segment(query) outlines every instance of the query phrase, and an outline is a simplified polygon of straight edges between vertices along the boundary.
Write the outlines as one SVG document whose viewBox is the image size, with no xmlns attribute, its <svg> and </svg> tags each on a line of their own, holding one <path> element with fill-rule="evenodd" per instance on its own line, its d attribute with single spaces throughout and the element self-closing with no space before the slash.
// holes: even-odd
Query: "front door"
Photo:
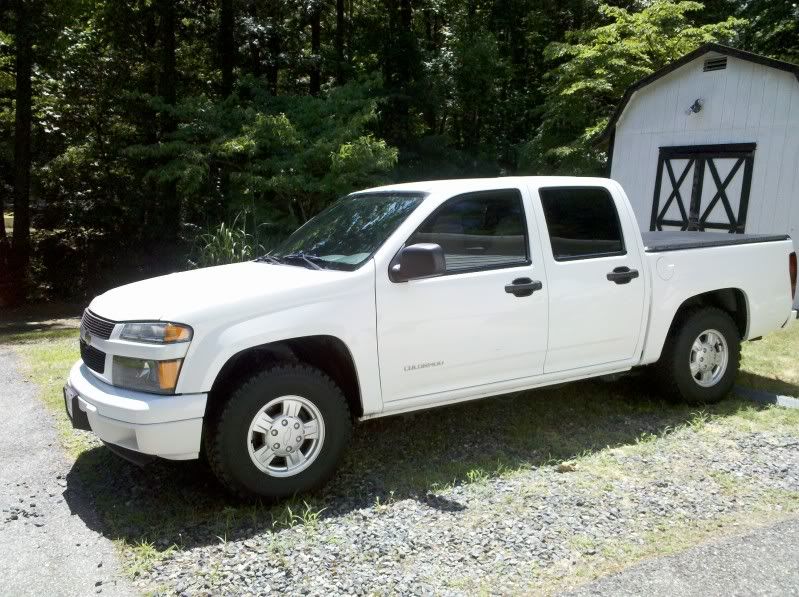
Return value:
<svg viewBox="0 0 799 597">
<path fill-rule="evenodd" d="M 650 230 L 678 229 L 683 230 L 713 230 L 732 233 L 744 233 L 752 175 L 755 143 L 717 145 L 670 147 L 661 147 L 657 170 L 650 226 Z"/>
<path fill-rule="evenodd" d="M 547 285 L 539 255 L 531 253 L 528 230 L 533 230 L 520 188 L 508 188 L 464 194 L 450 198 L 431 214 L 404 244 L 437 243 L 445 250 L 446 273 L 442 276 L 397 283 L 390 281 L 385 271 L 377 273 L 376 290 L 378 347 L 383 398 L 385 403 L 430 396 L 431 403 L 437 400 L 435 394 L 542 374 L 547 342 Z M 525 281 L 529 284 L 541 281 L 541 288 L 530 293 L 513 289 L 514 282 L 520 285 Z"/>
</svg>

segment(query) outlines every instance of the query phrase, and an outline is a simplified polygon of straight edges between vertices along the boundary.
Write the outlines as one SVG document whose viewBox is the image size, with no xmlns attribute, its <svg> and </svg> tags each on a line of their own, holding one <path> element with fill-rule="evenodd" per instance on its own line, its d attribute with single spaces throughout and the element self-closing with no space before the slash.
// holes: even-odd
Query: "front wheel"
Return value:
<svg viewBox="0 0 799 597">
<path fill-rule="evenodd" d="M 711 307 L 701 307 L 689 311 L 678 320 L 664 347 L 662 356 L 657 368 L 660 380 L 660 386 L 666 394 L 690 404 L 708 404 L 717 402 L 724 398 L 732 388 L 740 365 L 740 337 L 736 324 L 728 313 L 720 309 Z"/>
<path fill-rule="evenodd" d="M 270 498 L 286 497 L 318 487 L 332 475 L 345 448 L 351 429 L 350 416 L 346 400 L 337 385 L 324 373 L 307 365 L 293 364 L 274 367 L 255 376 L 238 387 L 215 419 L 209 422 L 205 440 L 209 463 L 219 480 L 230 490 L 240 496 L 254 494 Z"/>
</svg>

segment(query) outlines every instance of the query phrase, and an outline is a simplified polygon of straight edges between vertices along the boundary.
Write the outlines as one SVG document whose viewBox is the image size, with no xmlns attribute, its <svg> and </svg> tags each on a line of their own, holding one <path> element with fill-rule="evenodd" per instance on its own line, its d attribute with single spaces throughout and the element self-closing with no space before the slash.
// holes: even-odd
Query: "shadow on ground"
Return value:
<svg viewBox="0 0 799 597">
<path fill-rule="evenodd" d="M 739 375 L 737 381 L 738 385 L 749 388 L 754 388 L 760 390 L 799 398 L 799 385 L 795 384 L 790 381 L 767 377 L 743 371 Z"/>
<path fill-rule="evenodd" d="M 0 340 L 7 336 L 74 329 L 78 327 L 82 310 L 80 306 L 72 304 L 54 303 L 46 303 L 44 304 L 26 305 L 13 308 L 7 308 L 3 310 L 3 316 L 0 322 Z"/>
<path fill-rule="evenodd" d="M 654 398 L 644 378 L 608 383 L 592 381 L 490 399 L 413 414 L 365 422 L 356 427 L 351 447 L 336 477 L 320 492 L 277 504 L 238 502 L 225 493 L 202 462 L 157 462 L 141 469 L 113 455 L 103 446 L 81 453 L 68 475 L 65 496 L 74 513 L 83 518 L 87 525 L 108 536 L 132 544 L 151 542 L 161 550 L 174 544 L 182 548 L 218 543 L 220 538 L 237 539 L 278 529 L 290 523 L 291 513 L 323 510 L 322 517 L 336 517 L 394 499 L 415 499 L 442 510 L 460 510 L 465 506 L 436 494 L 440 488 L 523 467 L 541 467 L 605 448 L 635 443 L 640 437 L 666 432 L 691 420 L 698 408 L 669 404 Z M 732 399 L 704 410 L 722 417 L 746 408 L 763 408 L 753 403 Z"/>
</svg>

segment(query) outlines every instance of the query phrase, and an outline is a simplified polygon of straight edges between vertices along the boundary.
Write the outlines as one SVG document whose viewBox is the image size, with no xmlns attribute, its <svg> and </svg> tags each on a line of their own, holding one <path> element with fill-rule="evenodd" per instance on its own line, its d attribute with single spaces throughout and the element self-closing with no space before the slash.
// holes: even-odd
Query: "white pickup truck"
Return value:
<svg viewBox="0 0 799 597">
<path fill-rule="evenodd" d="M 796 257 L 789 237 L 682 232 L 640 233 L 629 202 L 617 182 L 601 178 L 527 177 L 424 182 L 375 188 L 346 196 L 305 224 L 268 255 L 249 262 L 177 273 L 116 288 L 92 300 L 82 319 L 79 360 L 71 370 L 64 392 L 66 409 L 75 427 L 92 431 L 112 449 L 137 462 L 157 457 L 176 460 L 197 459 L 203 451 L 218 478 L 235 493 L 282 497 L 315 487 L 332 475 L 348 441 L 352 422 L 586 378 L 617 374 L 652 364 L 663 393 L 692 402 L 714 402 L 730 392 L 739 364 L 740 342 L 786 327 L 795 320 Z"/>
</svg>

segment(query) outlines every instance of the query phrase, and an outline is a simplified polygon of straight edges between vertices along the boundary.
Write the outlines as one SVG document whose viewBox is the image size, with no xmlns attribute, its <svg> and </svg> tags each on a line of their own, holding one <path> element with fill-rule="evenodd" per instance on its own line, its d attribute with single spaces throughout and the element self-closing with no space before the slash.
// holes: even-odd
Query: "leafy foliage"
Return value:
<svg viewBox="0 0 799 597">
<path fill-rule="evenodd" d="M 523 169 L 535 171 L 555 171 L 575 173 L 591 173 L 599 170 L 602 157 L 591 144 L 607 123 L 610 115 L 627 87 L 706 42 L 733 42 L 737 29 L 746 23 L 732 16 L 720 23 L 696 26 L 690 21 L 690 14 L 702 11 L 703 5 L 696 2 L 655 0 L 638 13 L 607 5 L 601 5 L 598 12 L 609 22 L 595 28 L 568 33 L 566 42 L 553 42 L 546 49 L 546 57 L 557 64 L 549 75 L 543 119 L 535 137 L 525 149 Z"/>
<path fill-rule="evenodd" d="M 246 215 L 242 212 L 238 214 L 230 224 L 223 222 L 217 227 L 197 236 L 192 258 L 189 262 L 191 267 L 206 267 L 246 261 L 253 259 L 264 252 L 263 246 L 259 243 L 256 235 L 248 233 L 245 226 Z"/>
<path fill-rule="evenodd" d="M 60 296 L 71 291 L 81 296 L 125 280 L 164 271 L 185 263 L 199 236 L 246 211 L 246 228 L 253 235 L 261 223 L 275 241 L 344 193 L 386 181 L 522 173 L 599 173 L 605 157 L 593 142 L 627 85 L 706 41 L 720 41 L 789 61 L 799 59 L 796 0 L 706 0 L 706 4 L 671 0 L 477 0 L 365 0 L 357 3 L 314 0 L 131 0 L 24 0 L 0 4 L 0 207 L 8 210 L 16 186 L 32 208 L 33 247 L 14 247 L 14 251 L 30 251 L 34 261 L 27 271 L 6 271 L 3 255 L 9 245 L 0 233 L 0 278 L 22 280 L 28 274 L 41 293 Z M 15 64 L 21 49 L 20 38 L 32 38 L 30 192 L 16 181 L 27 161 L 14 150 L 17 95 Z M 57 279 L 56 253 L 70 255 L 97 246 L 97 266 L 70 285 Z"/>
<path fill-rule="evenodd" d="M 794 0 L 748 0 L 741 3 L 739 10 L 740 15 L 748 20 L 748 24 L 743 28 L 741 42 L 747 49 L 790 62 L 799 63 L 799 4 Z"/>
<path fill-rule="evenodd" d="M 157 164 L 145 174 L 144 180 L 156 183 L 173 182 L 187 211 L 202 212 L 215 202 L 217 189 L 225 179 L 225 202 L 229 210 L 251 209 L 261 221 L 268 221 L 285 229 L 295 227 L 319 211 L 340 194 L 384 181 L 397 159 L 397 151 L 373 135 L 368 128 L 376 120 L 377 101 L 369 95 L 370 86 L 365 83 L 351 83 L 332 90 L 324 96 L 271 96 L 257 80 L 249 79 L 241 84 L 237 92 L 222 101 L 200 95 L 181 101 L 174 108 L 163 105 L 157 97 L 153 101 L 153 109 L 160 111 L 170 111 L 180 125 L 157 143 L 131 146 L 127 154 L 145 164 Z"/>
</svg>

